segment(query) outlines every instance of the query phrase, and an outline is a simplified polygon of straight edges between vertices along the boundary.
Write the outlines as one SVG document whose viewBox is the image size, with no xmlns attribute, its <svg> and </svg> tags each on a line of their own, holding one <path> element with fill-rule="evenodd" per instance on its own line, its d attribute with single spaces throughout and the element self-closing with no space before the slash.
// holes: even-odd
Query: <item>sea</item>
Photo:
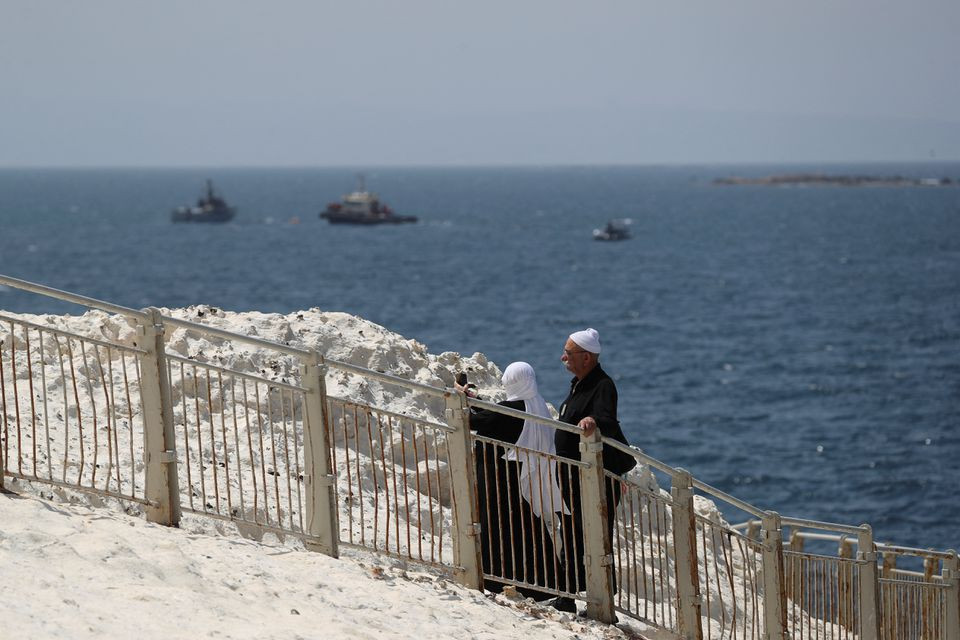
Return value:
<svg viewBox="0 0 960 640">
<path fill-rule="evenodd" d="M 960 548 L 960 163 L 847 165 L 599 166 L 444 168 L 124 169 L 0 169 L 0 273 L 131 307 L 209 305 L 233 311 L 287 312 L 312 308 L 356 314 L 425 344 L 431 352 L 483 353 L 501 367 L 520 359 L 534 365 L 546 401 L 560 405 L 571 381 L 560 360 L 564 340 L 575 330 L 594 326 L 602 340 L 601 363 L 619 386 L 619 417 L 630 442 L 645 452 L 759 508 L 789 516 L 873 527 L 876 540 L 923 548 Z M 354 189 L 361 171 L 368 187 L 399 213 L 419 216 L 417 224 L 369 227 L 333 226 L 317 217 L 325 204 Z M 951 179 L 948 187 L 715 185 L 716 178 L 802 173 Z M 232 223 L 215 225 L 171 224 L 170 210 L 198 198 L 208 177 L 239 213 Z M 0 286 L 0 309 L 14 312 L 79 313 L 74 306 Z M 591 232 L 613 218 L 631 218 L 632 238 L 618 242 L 595 242 Z"/>
</svg>

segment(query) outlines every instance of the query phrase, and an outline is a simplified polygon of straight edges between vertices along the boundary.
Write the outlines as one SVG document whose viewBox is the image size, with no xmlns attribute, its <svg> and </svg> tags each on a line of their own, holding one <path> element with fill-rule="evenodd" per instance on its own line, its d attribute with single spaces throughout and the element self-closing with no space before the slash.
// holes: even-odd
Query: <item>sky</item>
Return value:
<svg viewBox="0 0 960 640">
<path fill-rule="evenodd" d="M 649 0 L 542 0 L 466 2 L 451 0 L 275 0 L 173 0 L 157 3 L 117 0 L 0 0 L 0 166 L 355 166 L 617 164 L 960 160 L 960 4 L 954 0 L 811 0 L 801 3 L 760 0 L 653 2 Z"/>
</svg>

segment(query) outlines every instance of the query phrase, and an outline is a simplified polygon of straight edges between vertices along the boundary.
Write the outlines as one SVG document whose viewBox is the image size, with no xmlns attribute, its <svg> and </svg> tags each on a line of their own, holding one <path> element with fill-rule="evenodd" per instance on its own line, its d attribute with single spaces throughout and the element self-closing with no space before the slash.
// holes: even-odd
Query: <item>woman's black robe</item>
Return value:
<svg viewBox="0 0 960 640">
<path fill-rule="evenodd" d="M 505 584 L 495 579 L 499 577 L 528 584 L 555 588 L 555 577 L 558 564 L 549 528 L 532 510 L 528 502 L 521 497 L 519 486 L 520 463 L 502 459 L 507 450 L 500 445 L 479 441 L 475 442 L 475 462 L 477 478 L 477 490 L 481 531 L 481 551 L 486 590 L 501 592 Z M 473 409 L 470 418 L 470 428 L 479 435 L 515 445 L 523 428 L 523 420 L 491 411 Z M 545 599 L 554 595 L 529 587 L 517 587 L 520 594 L 537 599 Z M 504 406 L 523 411 L 525 406 L 522 400 L 500 402 Z"/>
</svg>

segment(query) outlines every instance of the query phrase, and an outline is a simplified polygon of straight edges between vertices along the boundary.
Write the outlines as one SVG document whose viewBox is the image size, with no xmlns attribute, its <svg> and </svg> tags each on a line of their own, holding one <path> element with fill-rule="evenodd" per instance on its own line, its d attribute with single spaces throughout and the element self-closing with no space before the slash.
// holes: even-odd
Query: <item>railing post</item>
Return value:
<svg viewBox="0 0 960 640">
<path fill-rule="evenodd" d="M 446 392 L 446 421 L 455 431 L 448 436 L 449 461 L 453 501 L 455 529 L 453 537 L 454 549 L 454 563 L 456 567 L 456 580 L 465 587 L 483 590 L 483 577 L 479 534 L 480 530 L 478 503 L 476 493 L 474 454 L 469 426 L 469 410 L 464 393 Z"/>
<path fill-rule="evenodd" d="M 306 509 L 306 529 L 304 533 L 318 542 L 307 541 L 305 546 L 311 550 L 321 552 L 335 558 L 339 556 L 339 516 L 335 496 L 334 480 L 330 460 L 331 444 L 328 440 L 326 403 L 327 399 L 325 383 L 326 366 L 321 355 L 314 350 L 301 365 L 302 382 L 307 390 L 305 395 L 306 411 L 304 423 L 304 460 L 306 472 L 304 480 L 307 494 Z"/>
<path fill-rule="evenodd" d="M 838 624 L 850 630 L 855 619 L 853 615 L 854 608 L 852 597 L 854 593 L 852 581 L 852 568 L 850 563 L 839 562 L 838 567 L 838 597 L 839 601 L 838 614 Z M 840 538 L 837 553 L 838 557 L 847 560 L 852 560 L 854 555 L 852 540 L 845 535 Z"/>
<path fill-rule="evenodd" d="M 786 594 L 784 587 L 784 562 L 782 529 L 780 515 L 767 510 L 762 517 L 762 556 L 764 599 L 764 617 L 765 635 L 768 640 L 783 640 L 787 637 Z"/>
<path fill-rule="evenodd" d="M 943 564 L 942 579 L 946 586 L 945 601 L 945 640 L 960 640 L 960 560 L 955 550 L 948 550 L 950 557 L 944 560 Z"/>
<path fill-rule="evenodd" d="M 607 534 L 608 510 L 603 460 L 603 445 L 600 430 L 595 430 L 588 436 L 581 434 L 580 447 L 581 461 L 590 466 L 581 469 L 581 504 L 572 507 L 581 509 L 584 541 L 584 561 L 587 595 L 587 616 L 609 624 L 614 622 L 613 598 L 613 565 L 612 542 Z"/>
<path fill-rule="evenodd" d="M 181 514 L 171 398 L 165 358 L 164 329 L 160 312 L 155 307 L 143 310 L 149 317 L 144 321 L 139 321 L 137 328 L 138 341 L 145 352 L 140 355 L 141 387 L 146 465 L 146 479 L 145 496 L 152 504 L 147 507 L 146 516 L 149 521 L 170 526 L 178 526 Z"/>
<path fill-rule="evenodd" d="M 858 544 L 857 559 L 862 562 L 859 568 L 859 596 L 860 640 L 878 640 L 880 633 L 878 614 L 878 596 L 879 588 L 877 558 L 877 554 L 873 539 L 872 530 L 869 525 L 863 524 L 858 535 Z"/>
<path fill-rule="evenodd" d="M 677 604 L 680 635 L 687 640 L 702 640 L 701 613 L 701 604 L 696 539 L 696 523 L 693 502 L 693 478 L 687 470 L 679 469 L 671 477 L 672 518 L 675 555 L 675 565 L 677 584 Z"/>
</svg>

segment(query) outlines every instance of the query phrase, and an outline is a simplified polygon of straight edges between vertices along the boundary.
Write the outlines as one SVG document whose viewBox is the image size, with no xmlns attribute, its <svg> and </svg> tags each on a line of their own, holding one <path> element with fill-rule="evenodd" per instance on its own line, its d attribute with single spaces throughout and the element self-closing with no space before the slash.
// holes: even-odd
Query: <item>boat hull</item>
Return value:
<svg viewBox="0 0 960 640">
<path fill-rule="evenodd" d="M 320 214 L 320 218 L 325 219 L 331 224 L 368 225 L 391 224 L 413 223 L 417 222 L 417 216 L 383 215 L 361 215 L 332 212 L 327 211 Z"/>
<path fill-rule="evenodd" d="M 227 222 L 233 219 L 236 213 L 236 209 L 232 207 L 227 208 L 210 210 L 198 210 L 194 208 L 179 208 L 174 210 L 171 215 L 171 221 L 177 223 L 186 222 L 209 223 L 222 223 Z"/>
</svg>

